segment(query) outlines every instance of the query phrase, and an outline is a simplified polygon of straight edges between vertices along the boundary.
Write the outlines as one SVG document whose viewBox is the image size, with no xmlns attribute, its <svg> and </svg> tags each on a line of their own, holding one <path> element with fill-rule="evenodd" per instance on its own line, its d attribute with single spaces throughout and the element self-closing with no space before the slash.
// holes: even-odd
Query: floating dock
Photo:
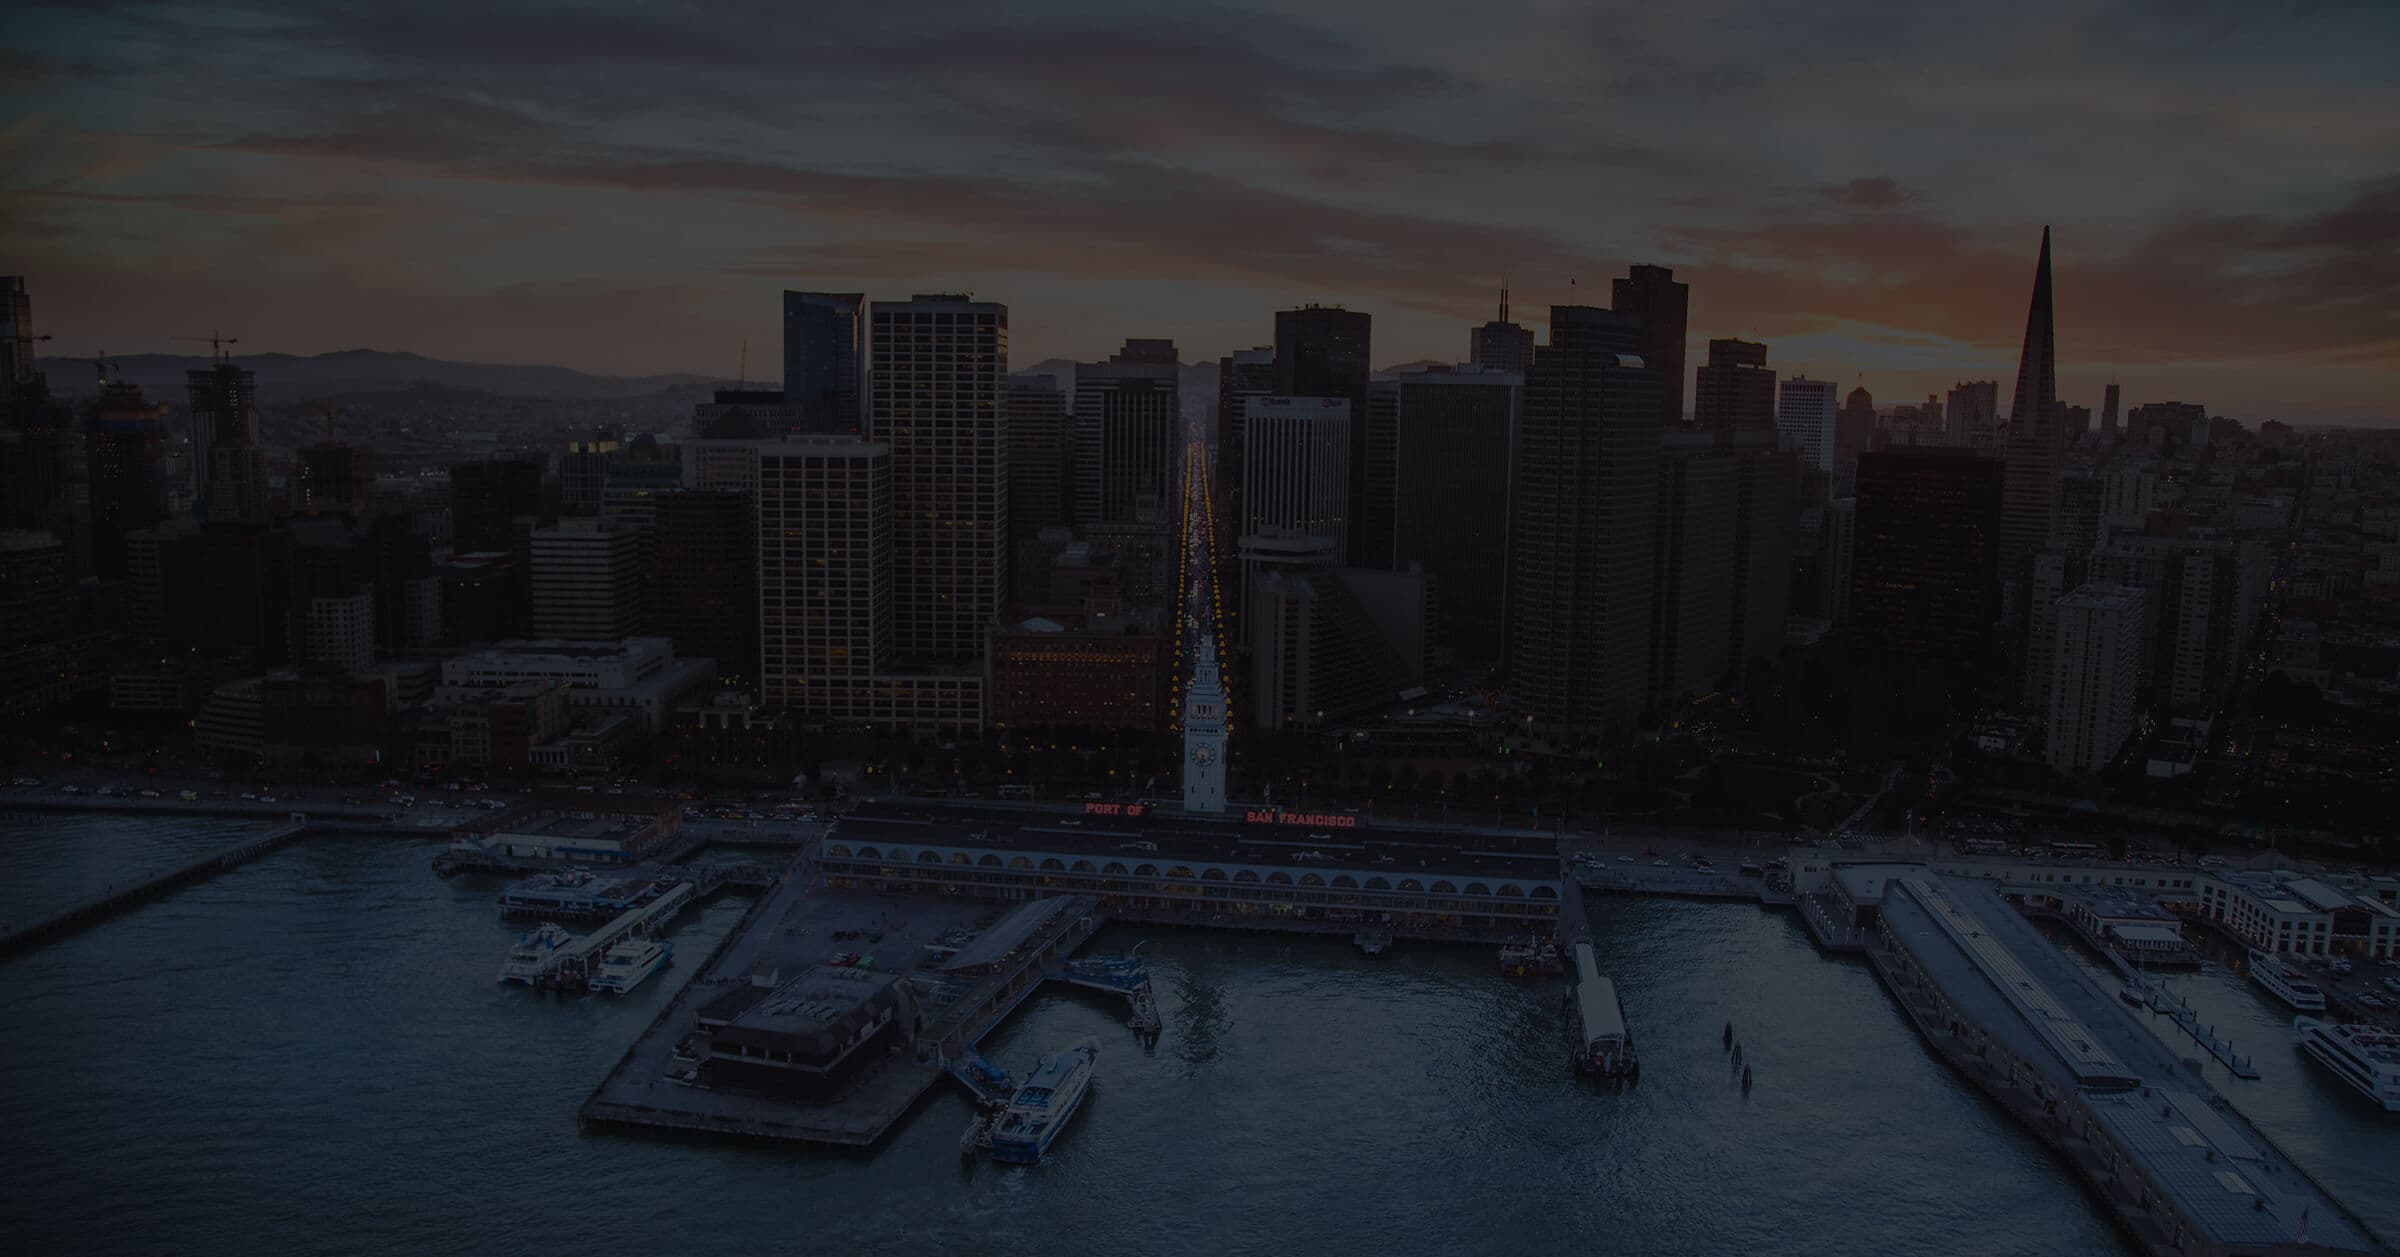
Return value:
<svg viewBox="0 0 2400 1257">
<path fill-rule="evenodd" d="M 257 834 L 123 884 L 111 886 L 45 918 L 0 932 L 0 955 L 10 954 L 86 926 L 122 909 L 172 889 L 244 864 L 294 841 L 308 831 L 306 821 L 294 819 Z"/>
</svg>

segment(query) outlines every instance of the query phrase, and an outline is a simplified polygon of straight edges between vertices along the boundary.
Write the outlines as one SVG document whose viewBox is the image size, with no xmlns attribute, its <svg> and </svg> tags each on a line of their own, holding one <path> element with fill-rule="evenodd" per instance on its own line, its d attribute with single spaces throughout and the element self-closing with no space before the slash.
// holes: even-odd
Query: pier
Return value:
<svg viewBox="0 0 2400 1257">
<path fill-rule="evenodd" d="M 651 901 L 623 913 L 597 929 L 560 946 L 544 956 L 540 968 L 531 975 L 529 984 L 542 989 L 583 990 L 588 982 L 598 955 L 613 943 L 636 934 L 655 935 L 686 906 L 696 901 L 702 893 L 697 883 L 687 880 L 667 889 Z"/>
<path fill-rule="evenodd" d="M 946 1075 L 959 1078 L 981 1100 L 995 1095 L 1007 1077 L 995 1068 L 973 1082 L 960 1071 L 982 1059 L 975 1045 L 1047 981 L 1106 919 L 1092 896 L 1062 896 L 1028 902 L 978 927 L 975 917 L 992 912 L 988 904 L 817 893 L 804 869 L 795 869 L 760 899 L 588 1097 L 579 1116 L 588 1124 L 698 1132 L 853 1147 L 876 1144 Z M 907 1024 L 829 1096 L 805 1099 L 721 1085 L 708 1074 L 709 1034 L 700 1024 L 703 1013 L 721 1018 L 724 1004 L 762 999 L 768 990 L 810 973 L 842 973 L 826 959 L 836 947 L 857 949 L 852 965 L 874 962 L 877 977 L 898 976 L 890 990 L 906 992 Z"/>
<path fill-rule="evenodd" d="M 2018 1120 L 2072 1169 L 2141 1252 L 2159 1257 L 2220 1257 L 2256 1253 L 2384 1254 L 2391 1250 L 2217 1094 L 2195 1067 L 2182 1061 L 2091 975 L 2051 943 L 1988 882 L 1920 873 L 1891 880 L 1866 948 L 1867 961 L 1933 1051 Z"/>
<path fill-rule="evenodd" d="M 241 865 L 288 844 L 307 832 L 307 822 L 297 817 L 263 832 L 121 885 L 114 885 L 45 918 L 0 932 L 0 955 L 12 954 L 97 921 L 115 912 L 170 890 Z"/>
</svg>

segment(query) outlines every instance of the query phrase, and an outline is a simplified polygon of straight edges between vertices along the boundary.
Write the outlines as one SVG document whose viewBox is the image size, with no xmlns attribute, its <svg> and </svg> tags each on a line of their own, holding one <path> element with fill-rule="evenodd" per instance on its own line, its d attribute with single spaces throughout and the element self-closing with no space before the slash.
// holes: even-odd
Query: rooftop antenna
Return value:
<svg viewBox="0 0 2400 1257">
<path fill-rule="evenodd" d="M 1508 281 L 1504 275 L 1500 295 L 1498 314 L 1498 321 L 1503 324 L 1509 323 L 1509 294 Z"/>
<path fill-rule="evenodd" d="M 739 366 L 737 370 L 737 390 L 746 390 L 747 386 L 746 365 L 748 343 L 746 337 L 741 343 Z"/>
</svg>

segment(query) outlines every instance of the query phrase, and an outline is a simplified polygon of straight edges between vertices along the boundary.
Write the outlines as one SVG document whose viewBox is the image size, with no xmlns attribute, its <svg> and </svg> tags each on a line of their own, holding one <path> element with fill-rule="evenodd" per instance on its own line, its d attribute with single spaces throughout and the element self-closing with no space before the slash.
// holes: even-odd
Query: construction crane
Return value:
<svg viewBox="0 0 2400 1257">
<path fill-rule="evenodd" d="M 213 328 L 211 334 L 204 336 L 178 336 L 168 337 L 172 341 L 209 343 L 212 348 L 212 357 L 214 361 L 221 364 L 230 360 L 225 347 L 238 343 L 238 338 L 223 336 Z"/>
</svg>

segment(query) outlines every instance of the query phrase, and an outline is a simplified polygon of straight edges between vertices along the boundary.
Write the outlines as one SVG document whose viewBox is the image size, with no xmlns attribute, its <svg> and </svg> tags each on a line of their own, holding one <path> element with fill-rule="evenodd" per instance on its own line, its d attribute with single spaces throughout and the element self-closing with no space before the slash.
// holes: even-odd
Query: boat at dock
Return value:
<svg viewBox="0 0 2400 1257">
<path fill-rule="evenodd" d="M 1354 935 L 1353 942 L 1364 955 L 1371 957 L 1378 956 L 1388 949 L 1394 940 L 1394 932 L 1388 928 L 1370 928 L 1357 931 Z"/>
<path fill-rule="evenodd" d="M 1514 977 L 1541 976 L 1560 976 L 1566 972 L 1567 965 L 1565 956 L 1554 941 L 1537 939 L 1528 935 L 1513 937 L 1502 944 L 1498 956 L 1499 968 L 1504 975 Z"/>
<path fill-rule="evenodd" d="M 602 952 L 595 974 L 589 979 L 588 990 L 623 996 L 671 962 L 672 946 L 667 941 L 636 936 L 617 941 Z"/>
<path fill-rule="evenodd" d="M 2388 1112 L 2400 1112 L 2400 1034 L 2364 1024 L 2340 1024 L 2303 1017 L 2293 1020 L 2299 1048 Z"/>
<path fill-rule="evenodd" d="M 2248 954 L 2250 979 L 2297 1011 L 2305 1013 L 2325 1011 L 2326 1003 L 2323 991 L 2303 972 L 2280 956 L 2253 949 Z"/>
<path fill-rule="evenodd" d="M 554 922 L 545 922 L 538 928 L 522 936 L 510 952 L 500 976 L 499 981 L 532 985 L 537 983 L 551 970 L 553 953 L 575 942 L 575 936 Z"/>
<path fill-rule="evenodd" d="M 1086 1038 L 1043 1058 L 998 1119 L 990 1134 L 990 1148 L 995 1161 L 1017 1164 L 1033 1164 L 1049 1151 L 1088 1095 L 1098 1052 L 1096 1041 Z"/>
<path fill-rule="evenodd" d="M 1571 1044 L 1571 1063 L 1576 1073 L 1611 1078 L 1630 1079 L 1638 1076 L 1639 1065 L 1620 999 L 1611 980 L 1599 974 L 1590 942 L 1577 942 L 1574 948 L 1576 985 L 1566 1001 L 1566 1013 Z"/>
</svg>

